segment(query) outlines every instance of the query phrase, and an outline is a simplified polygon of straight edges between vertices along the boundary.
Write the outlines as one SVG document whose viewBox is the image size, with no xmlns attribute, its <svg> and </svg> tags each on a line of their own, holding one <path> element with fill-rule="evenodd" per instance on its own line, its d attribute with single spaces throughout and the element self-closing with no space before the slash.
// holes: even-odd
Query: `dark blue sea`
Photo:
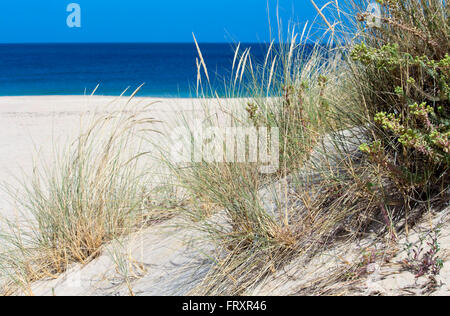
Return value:
<svg viewBox="0 0 450 316">
<path fill-rule="evenodd" d="M 198 56 L 195 44 L 152 44 L 0 44 L 0 96 L 29 95 L 77 95 L 90 94 L 99 83 L 98 95 L 120 95 L 126 88 L 130 87 L 129 95 L 138 85 L 145 84 L 138 96 L 179 97 L 195 96 L 197 73 L 196 60 Z M 204 59 L 207 64 L 213 88 L 223 92 L 224 80 L 229 78 L 236 44 L 200 44 Z M 252 58 L 254 62 L 263 61 L 268 48 L 267 44 L 241 44 L 241 51 L 251 46 Z"/>
</svg>

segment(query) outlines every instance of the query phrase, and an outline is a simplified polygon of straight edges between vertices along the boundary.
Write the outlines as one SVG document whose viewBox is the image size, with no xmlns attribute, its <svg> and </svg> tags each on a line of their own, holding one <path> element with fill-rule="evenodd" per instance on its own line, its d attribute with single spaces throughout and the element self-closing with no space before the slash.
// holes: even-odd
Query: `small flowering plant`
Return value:
<svg viewBox="0 0 450 316">
<path fill-rule="evenodd" d="M 437 118 L 433 108 L 424 102 L 420 104 L 416 103 L 409 105 L 409 114 L 405 117 L 401 115 L 396 115 L 392 113 L 380 112 L 376 114 L 374 121 L 378 124 L 385 130 L 390 132 L 397 138 L 398 142 L 406 148 L 412 149 L 422 154 L 437 163 L 441 162 L 448 165 L 450 161 L 450 129 L 444 124 L 439 124 L 433 123 L 431 117 Z"/>
<path fill-rule="evenodd" d="M 405 248 L 407 252 L 407 257 L 402 263 L 404 268 L 413 272 L 417 278 L 428 275 L 435 276 L 439 275 L 440 272 L 443 267 L 443 259 L 439 256 L 441 249 L 438 240 L 440 236 L 440 230 L 436 229 L 435 231 L 428 234 L 427 236 L 421 237 L 417 244 L 408 243 Z"/>
</svg>

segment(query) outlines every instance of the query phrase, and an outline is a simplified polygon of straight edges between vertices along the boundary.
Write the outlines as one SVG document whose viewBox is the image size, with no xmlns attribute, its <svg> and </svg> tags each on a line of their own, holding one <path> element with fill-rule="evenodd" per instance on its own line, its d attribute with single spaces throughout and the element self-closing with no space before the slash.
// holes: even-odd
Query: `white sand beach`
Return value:
<svg viewBox="0 0 450 316">
<path fill-rule="evenodd" d="M 22 97 L 0 97 L 0 180 L 1 184 L 15 185 L 18 179 L 26 178 L 31 174 L 34 165 L 51 164 L 56 155 L 57 151 L 62 149 L 75 140 L 79 134 L 84 118 L 94 111 L 108 111 L 113 104 L 128 102 L 127 96 L 121 98 L 105 96 L 24 96 Z M 177 111 L 187 112 L 200 109 L 200 101 L 195 99 L 167 99 L 141 98 L 137 97 L 132 99 L 132 105 L 140 106 L 146 104 L 153 104 L 149 109 L 149 116 L 163 122 L 159 124 L 160 129 L 164 129 L 163 125 L 175 119 Z M 0 215 L 6 215 L 13 214 L 15 210 L 7 194 L 1 189 L 0 194 Z M 40 162 L 36 160 L 44 160 Z"/>
</svg>

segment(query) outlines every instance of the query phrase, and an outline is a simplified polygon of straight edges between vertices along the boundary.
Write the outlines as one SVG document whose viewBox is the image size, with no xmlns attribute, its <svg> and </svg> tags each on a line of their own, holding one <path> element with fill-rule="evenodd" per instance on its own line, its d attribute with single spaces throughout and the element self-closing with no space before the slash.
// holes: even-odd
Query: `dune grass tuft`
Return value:
<svg viewBox="0 0 450 316">
<path fill-rule="evenodd" d="M 145 203 L 148 194 L 142 171 L 138 167 L 140 159 L 132 159 L 140 151 L 137 133 L 138 129 L 153 123 L 151 119 L 143 117 L 139 110 L 134 109 L 128 104 L 123 108 L 117 109 L 109 108 L 93 115 L 75 142 L 63 150 L 53 165 L 36 166 L 33 176 L 22 183 L 18 190 L 10 187 L 9 191 L 16 202 L 18 213 L 15 219 L 5 219 L 6 227 L 1 236 L 0 271 L 8 280 L 28 294 L 32 294 L 30 286 L 33 281 L 56 277 L 74 263 L 85 264 L 100 254 L 102 245 L 131 231 L 142 222 L 145 211 Z"/>
</svg>

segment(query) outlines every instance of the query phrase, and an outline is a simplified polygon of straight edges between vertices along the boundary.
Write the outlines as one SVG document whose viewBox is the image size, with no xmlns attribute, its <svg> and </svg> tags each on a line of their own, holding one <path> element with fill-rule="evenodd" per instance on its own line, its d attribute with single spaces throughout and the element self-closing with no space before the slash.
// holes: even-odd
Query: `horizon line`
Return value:
<svg viewBox="0 0 450 316">
<path fill-rule="evenodd" d="M 135 41 L 137 42 L 116 41 L 118 42 L 0 42 L 0 45 L 17 45 L 48 44 L 191 44 L 195 45 L 195 41 L 189 42 L 185 41 L 175 42 L 161 42 L 157 41 L 153 42 Z M 200 44 L 259 44 L 266 44 L 270 45 L 272 43 L 269 41 L 265 41 L 255 42 L 251 41 L 239 42 L 221 42 L 205 41 L 203 42 L 197 42 Z M 315 42 L 311 42 L 309 43 L 303 43 L 306 44 L 322 44 Z M 278 41 L 274 41 L 273 44 L 279 44 L 283 42 Z M 289 44 L 288 42 L 284 44 Z"/>
</svg>

